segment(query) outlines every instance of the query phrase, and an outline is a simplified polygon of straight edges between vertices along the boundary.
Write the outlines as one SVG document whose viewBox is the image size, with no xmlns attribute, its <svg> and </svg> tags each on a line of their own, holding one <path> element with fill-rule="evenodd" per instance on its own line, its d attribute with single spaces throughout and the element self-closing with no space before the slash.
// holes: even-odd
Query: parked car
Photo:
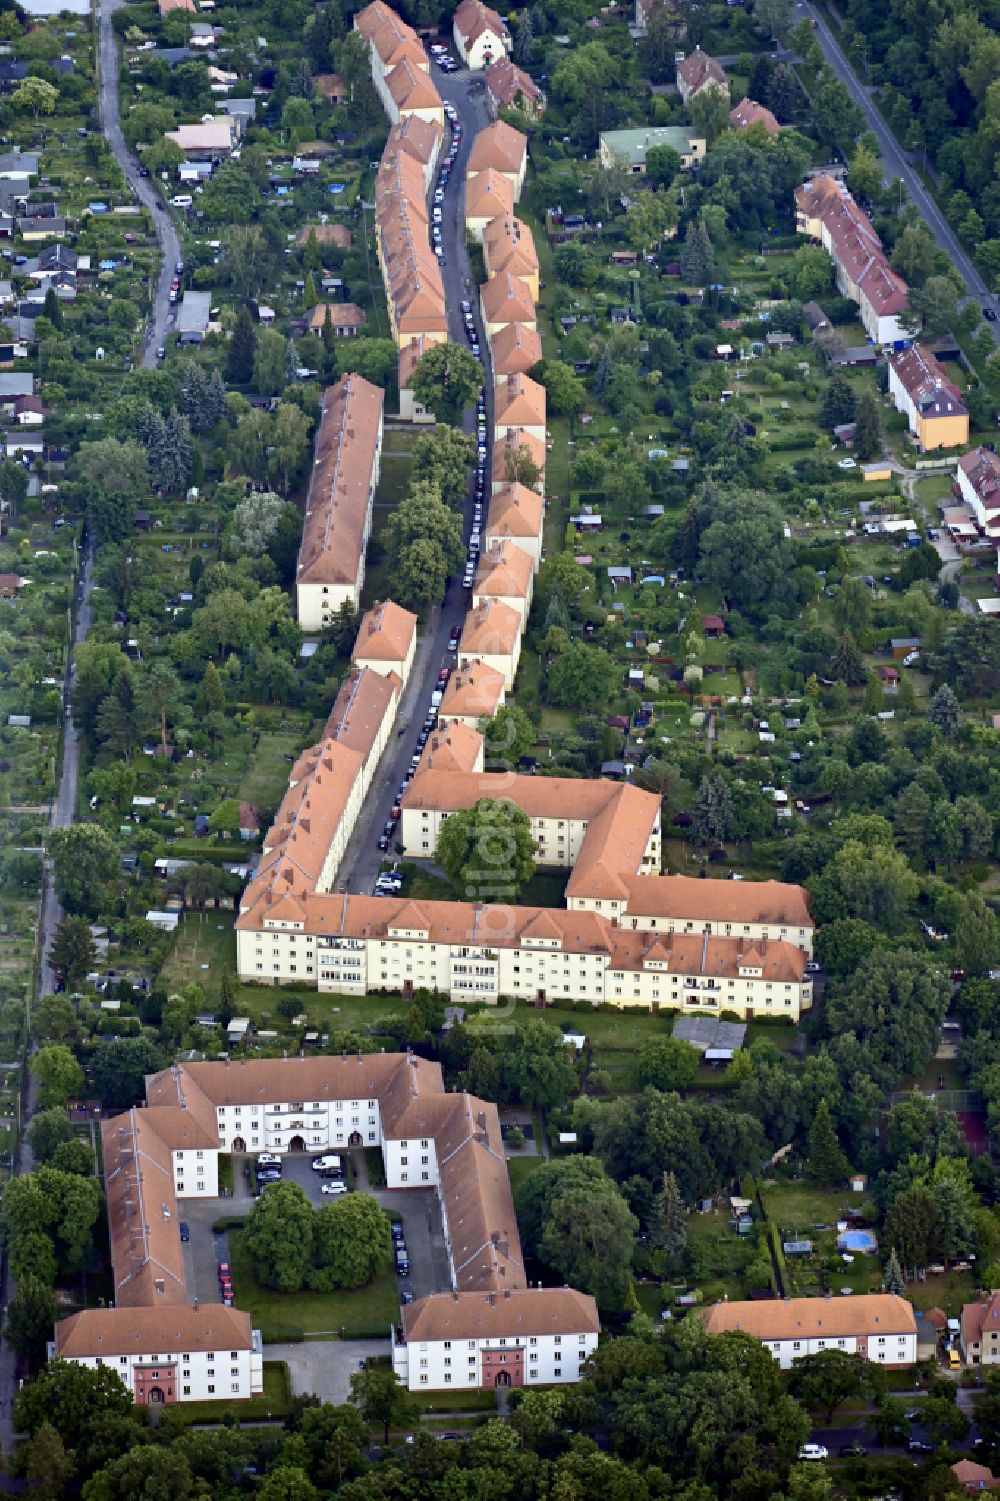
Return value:
<svg viewBox="0 0 1000 1501">
<path fill-rule="evenodd" d="M 813 1442 L 809 1442 L 799 1447 L 797 1458 L 801 1461 L 815 1461 L 826 1460 L 829 1456 L 829 1452 L 826 1446 Z"/>
<path fill-rule="evenodd" d="M 910 1453 L 930 1454 L 934 1453 L 934 1445 L 927 1441 L 915 1438 L 911 1438 L 908 1443 L 908 1449 Z"/>
<path fill-rule="evenodd" d="M 182 1243 L 188 1243 L 190 1240 L 190 1231 L 188 1223 L 184 1221 L 179 1221 L 179 1229 L 180 1239 Z"/>
<path fill-rule="evenodd" d="M 841 1457 L 866 1457 L 868 1453 L 868 1448 L 857 1439 L 847 1444 L 841 1446 L 838 1452 Z"/>
<path fill-rule="evenodd" d="M 348 1191 L 346 1184 L 341 1181 L 331 1181 L 329 1182 L 324 1182 L 321 1188 L 321 1194 L 332 1197 L 345 1195 Z"/>
</svg>

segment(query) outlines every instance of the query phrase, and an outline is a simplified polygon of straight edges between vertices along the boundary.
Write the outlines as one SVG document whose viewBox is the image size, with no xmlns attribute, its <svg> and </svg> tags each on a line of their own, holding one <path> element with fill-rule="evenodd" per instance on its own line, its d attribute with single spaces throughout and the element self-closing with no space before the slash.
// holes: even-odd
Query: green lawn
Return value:
<svg viewBox="0 0 1000 1501">
<path fill-rule="evenodd" d="M 376 1337 L 388 1333 L 389 1325 L 398 1318 L 399 1303 L 394 1276 L 388 1269 L 364 1288 L 327 1294 L 307 1292 L 281 1293 L 262 1287 L 257 1281 L 251 1259 L 244 1247 L 242 1233 L 233 1230 L 228 1238 L 237 1306 L 249 1312 L 254 1327 L 260 1328 L 265 1343 L 314 1335 L 347 1338 Z"/>
<path fill-rule="evenodd" d="M 264 1393 L 247 1400 L 238 1402 L 223 1402 L 207 1400 L 202 1402 L 185 1402 L 170 1408 L 171 1421 L 182 1424 L 225 1423 L 233 1419 L 241 1422 L 284 1417 L 291 1411 L 291 1389 L 287 1366 L 284 1362 L 265 1361 L 263 1368 Z"/>
<path fill-rule="evenodd" d="M 287 787 L 290 764 L 289 758 L 296 758 L 303 746 L 302 735 L 291 731 L 265 731 L 260 735 L 256 748 L 250 755 L 248 768 L 240 781 L 238 796 L 264 811 L 276 809 Z"/>
<path fill-rule="evenodd" d="M 793 1184 L 780 1184 L 762 1188 L 761 1197 L 768 1215 L 783 1232 L 799 1231 L 804 1234 L 818 1224 L 833 1224 L 848 1207 L 863 1208 L 867 1203 L 865 1195 L 853 1194 L 846 1188 L 833 1192 L 807 1185 Z"/>
<path fill-rule="evenodd" d="M 539 1169 L 544 1163 L 544 1159 L 537 1155 L 531 1156 L 516 1156 L 508 1159 L 507 1164 L 509 1177 L 512 1191 L 516 1197 L 521 1185 Z"/>
<path fill-rule="evenodd" d="M 204 914 L 190 913 L 182 916 L 172 947 L 160 973 L 160 985 L 170 993 L 194 981 L 201 985 L 209 1002 L 218 1000 L 223 974 L 234 972 L 236 959 L 235 935 L 230 914 L 209 912 Z"/>
</svg>

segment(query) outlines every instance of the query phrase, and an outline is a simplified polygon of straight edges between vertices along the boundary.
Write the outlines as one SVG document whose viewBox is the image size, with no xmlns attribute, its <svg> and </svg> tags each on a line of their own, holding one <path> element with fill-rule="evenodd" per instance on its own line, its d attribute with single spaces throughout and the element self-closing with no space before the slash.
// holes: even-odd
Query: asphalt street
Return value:
<svg viewBox="0 0 1000 1501">
<path fill-rule="evenodd" d="M 847 89 L 864 114 L 867 127 L 877 139 L 887 178 L 900 178 L 932 234 L 964 280 L 970 296 L 981 305 L 991 306 L 997 301 L 947 223 L 939 207 L 902 151 L 872 100 L 872 91 L 859 80 L 822 15 L 809 0 L 796 0 L 796 15 L 807 18 L 813 23 L 817 41 L 827 63 Z M 1000 343 L 1000 323 L 989 323 L 994 341 Z"/>
<path fill-rule="evenodd" d="M 448 650 L 451 627 L 462 625 L 471 597 L 458 578 L 452 580 L 443 601 L 429 612 L 399 710 L 396 736 L 384 753 L 375 782 L 359 818 L 340 869 L 336 886 L 340 891 L 370 892 L 380 869 L 388 857 L 376 844 L 409 770 L 441 667 L 455 665 L 455 653 Z M 454 105 L 462 133 L 461 145 L 443 195 L 441 229 L 446 260 L 442 268 L 451 342 L 467 346 L 462 301 L 472 302 L 484 368 L 488 434 L 493 432 L 493 394 L 488 349 L 478 309 L 478 287 L 472 282 L 464 225 L 465 172 L 472 140 L 489 121 L 482 88 L 466 69 L 446 76 L 436 67 L 431 68 L 442 98 Z M 484 491 L 484 520 L 489 501 L 491 445 L 488 441 Z M 470 487 L 464 522 L 465 539 L 471 530 L 474 490 Z M 474 412 L 466 412 L 463 427 L 475 433 Z"/>
<path fill-rule="evenodd" d="M 100 107 L 103 131 L 136 198 L 150 211 L 161 255 L 160 268 L 142 354 L 142 364 L 148 368 L 156 365 L 156 349 L 164 344 L 170 318 L 170 285 L 176 262 L 181 259 L 181 244 L 169 212 L 152 180 L 140 176 L 137 161 L 128 149 L 120 127 L 119 110 L 119 59 L 113 25 L 113 16 L 121 0 L 100 0 L 99 15 Z"/>
</svg>

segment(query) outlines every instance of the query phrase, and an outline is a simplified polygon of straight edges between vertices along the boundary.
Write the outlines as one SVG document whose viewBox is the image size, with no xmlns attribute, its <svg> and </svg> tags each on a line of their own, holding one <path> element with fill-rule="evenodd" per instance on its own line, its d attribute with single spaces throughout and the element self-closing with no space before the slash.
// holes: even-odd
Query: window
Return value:
<svg viewBox="0 0 1000 1501">
<path fill-rule="evenodd" d="M 214 1395 L 215 1389 L 214 1384 L 208 1384 L 206 1389 L 210 1395 Z"/>
<path fill-rule="evenodd" d="M 427 1373 L 422 1373 L 419 1379 L 421 1384 L 427 1384 L 429 1379 Z"/>
<path fill-rule="evenodd" d="M 238 1393 L 240 1389 L 240 1385 L 239 1381 L 233 1381 L 231 1384 L 231 1392 Z"/>
<path fill-rule="evenodd" d="M 185 1396 L 189 1396 L 191 1392 L 190 1385 L 184 1385 L 182 1388 L 182 1394 Z"/>
</svg>

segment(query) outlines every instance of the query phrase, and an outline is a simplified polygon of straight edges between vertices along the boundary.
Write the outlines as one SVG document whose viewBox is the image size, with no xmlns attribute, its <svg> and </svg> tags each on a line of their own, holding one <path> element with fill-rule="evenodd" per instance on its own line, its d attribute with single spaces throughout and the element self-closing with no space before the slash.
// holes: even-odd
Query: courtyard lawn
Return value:
<svg viewBox="0 0 1000 1501">
<path fill-rule="evenodd" d="M 508 1173 L 512 1192 L 516 1197 L 523 1183 L 544 1165 L 544 1159 L 538 1155 L 508 1157 L 507 1163 Z"/>
<path fill-rule="evenodd" d="M 833 1225 L 847 1208 L 866 1208 L 870 1203 L 865 1195 L 853 1194 L 846 1187 L 832 1192 L 806 1184 L 762 1184 L 760 1195 L 766 1212 L 786 1238 L 799 1231 L 804 1236 L 818 1224 Z"/>
<path fill-rule="evenodd" d="M 393 1274 L 389 1269 L 363 1288 L 326 1294 L 309 1292 L 281 1293 L 261 1286 L 257 1280 L 250 1256 L 244 1248 L 242 1232 L 232 1231 L 229 1236 L 230 1259 L 232 1264 L 236 1306 L 249 1312 L 254 1327 L 260 1328 L 265 1344 L 308 1337 L 345 1338 L 380 1337 L 388 1334 L 389 1327 L 398 1317 L 398 1295 Z"/>
<path fill-rule="evenodd" d="M 242 1422 L 285 1417 L 291 1411 L 291 1389 L 287 1365 L 280 1361 L 265 1361 L 263 1367 L 263 1393 L 246 1401 L 234 1402 L 205 1401 L 180 1403 L 170 1408 L 172 1421 L 187 1424 L 222 1424 L 234 1420 Z"/>
</svg>

